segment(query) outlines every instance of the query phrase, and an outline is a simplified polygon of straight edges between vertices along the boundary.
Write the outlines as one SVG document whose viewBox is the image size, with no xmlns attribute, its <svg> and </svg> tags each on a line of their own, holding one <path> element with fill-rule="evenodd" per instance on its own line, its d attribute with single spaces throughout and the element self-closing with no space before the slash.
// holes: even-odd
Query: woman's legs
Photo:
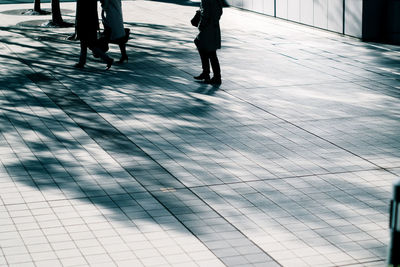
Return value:
<svg viewBox="0 0 400 267">
<path fill-rule="evenodd" d="M 120 44 L 119 42 L 119 46 L 121 53 L 121 57 L 119 61 L 117 62 L 119 63 L 123 63 L 125 60 L 128 61 L 128 57 L 126 51 L 126 44 L 125 42 L 121 42 Z"/>
<path fill-rule="evenodd" d="M 120 41 L 119 45 L 121 53 L 121 57 L 119 61 L 119 63 L 123 63 L 125 60 L 128 61 L 128 57 L 126 51 L 126 43 L 128 42 L 130 33 L 130 29 L 124 29 L 125 33 L 125 37 Z"/>
<path fill-rule="evenodd" d="M 210 75 L 209 77 L 210 71 L 210 62 L 208 52 L 203 50 L 198 49 L 202 65 L 202 72 L 199 76 L 195 76 L 194 79 L 199 80 L 203 80 L 207 83 L 210 79 Z"/>
<path fill-rule="evenodd" d="M 213 78 L 220 79 L 221 79 L 221 73 L 219 61 L 217 56 L 216 51 L 211 51 L 213 52 L 209 52 L 209 56 L 214 75 Z"/>
<path fill-rule="evenodd" d="M 97 55 L 107 63 L 107 65 L 106 69 L 109 69 L 113 63 L 113 59 L 109 57 L 108 56 L 106 53 L 96 46 L 92 45 L 89 46 L 89 43 L 85 41 L 81 41 L 80 44 L 81 49 L 80 54 L 79 62 L 75 64 L 75 67 L 79 68 L 83 68 L 86 63 L 87 55 L 87 48 L 90 48 L 93 52 L 93 53 Z"/>
<path fill-rule="evenodd" d="M 210 73 L 210 65 L 209 56 L 207 52 L 208 51 L 199 50 L 199 53 L 201 60 L 203 72 L 202 73 L 206 75 L 209 75 Z"/>
<path fill-rule="evenodd" d="M 107 65 L 106 69 L 108 70 L 111 66 L 113 64 L 114 60 L 108 56 L 105 52 L 96 46 L 91 46 L 90 48 L 93 52 L 94 54 L 98 55 L 101 59 L 107 63 Z"/>
<path fill-rule="evenodd" d="M 80 43 L 80 53 L 79 62 L 74 65 L 75 67 L 79 68 L 83 68 L 86 62 L 87 54 L 87 50 L 88 46 L 86 42 L 81 40 Z"/>
<path fill-rule="evenodd" d="M 221 73 L 219 61 L 217 56 L 216 51 L 210 51 L 212 52 L 202 50 L 198 50 L 201 59 L 203 72 L 198 76 L 194 77 L 195 79 L 199 80 L 203 80 L 212 84 L 221 84 Z M 209 73 L 210 75 L 210 62 L 214 75 L 212 79 L 210 79 Z"/>
</svg>

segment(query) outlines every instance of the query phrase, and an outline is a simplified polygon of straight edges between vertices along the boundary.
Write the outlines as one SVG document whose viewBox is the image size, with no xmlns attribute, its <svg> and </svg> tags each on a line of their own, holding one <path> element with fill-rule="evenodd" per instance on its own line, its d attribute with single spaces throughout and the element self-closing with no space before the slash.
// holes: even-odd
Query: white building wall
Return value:
<svg viewBox="0 0 400 267">
<path fill-rule="evenodd" d="M 274 12 L 275 8 L 274 0 L 262 0 L 264 5 L 264 9 L 263 13 L 271 16 L 275 16 Z"/>
<path fill-rule="evenodd" d="M 343 33 L 343 0 L 328 0 L 328 16 L 327 29 L 331 31 Z"/>
<path fill-rule="evenodd" d="M 313 26 L 320 28 L 327 29 L 328 21 L 328 0 L 314 0 L 313 5 L 314 6 L 313 10 L 313 14 L 314 22 Z"/>
<path fill-rule="evenodd" d="M 314 0 L 301 0 L 300 3 L 300 23 L 306 24 L 309 25 L 314 25 L 314 5 Z"/>
<path fill-rule="evenodd" d="M 288 10 L 287 15 L 288 13 L 288 20 L 298 22 L 300 22 L 300 2 L 302 1 L 298 0 L 288 0 Z"/>
<path fill-rule="evenodd" d="M 288 0 L 278 0 L 280 1 L 276 1 L 276 17 L 286 19 L 288 18 Z M 250 1 L 252 0 L 247 0 Z"/>
<path fill-rule="evenodd" d="M 346 0 L 345 3 L 345 30 L 344 34 L 357 37 L 361 37 L 362 35 L 362 10 L 363 0 Z"/>
<path fill-rule="evenodd" d="M 292 21 L 297 22 L 316 27 L 361 38 L 362 34 L 362 16 L 363 0 L 227 0 L 229 5 L 265 14 Z"/>
</svg>

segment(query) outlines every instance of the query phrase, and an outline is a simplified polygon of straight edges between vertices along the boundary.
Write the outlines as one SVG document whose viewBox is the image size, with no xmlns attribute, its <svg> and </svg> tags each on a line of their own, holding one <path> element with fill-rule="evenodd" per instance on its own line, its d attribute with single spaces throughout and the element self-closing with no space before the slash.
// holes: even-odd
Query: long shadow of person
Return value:
<svg viewBox="0 0 400 267">
<path fill-rule="evenodd" d="M 211 86 L 205 83 L 203 83 L 199 82 L 200 86 L 193 92 L 208 95 L 213 95 L 219 90 L 220 86 L 221 85 L 213 85 Z"/>
</svg>

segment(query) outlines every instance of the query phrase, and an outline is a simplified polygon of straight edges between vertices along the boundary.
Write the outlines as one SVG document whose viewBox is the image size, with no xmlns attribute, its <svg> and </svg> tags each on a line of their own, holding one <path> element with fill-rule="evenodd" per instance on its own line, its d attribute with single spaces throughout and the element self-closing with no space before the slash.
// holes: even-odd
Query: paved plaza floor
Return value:
<svg viewBox="0 0 400 267">
<path fill-rule="evenodd" d="M 79 42 L 66 40 L 73 28 L 48 28 L 40 27 L 51 17 L 19 15 L 16 11 L 31 8 L 33 4 L 15 4 L 8 0 L 0 8 L 0 266 L 177 266 L 185 267 L 196 266 L 384 266 L 389 239 L 388 212 L 392 184 L 400 174 L 400 47 L 362 42 L 352 38 L 232 8 L 225 8 L 221 21 L 223 47 L 219 52 L 223 83 L 219 88 L 195 82 L 192 77 L 201 73 L 200 60 L 193 43 L 197 30 L 188 23 L 199 4 L 191 1 L 123 1 L 125 25 L 133 31 L 128 44 L 129 62 L 104 71 L 105 64 L 90 56 L 84 70 L 72 68 L 78 59 Z M 61 6 L 64 20 L 74 21 L 75 2 L 63 2 Z M 110 56 L 119 59 L 118 46 L 111 45 Z"/>
</svg>

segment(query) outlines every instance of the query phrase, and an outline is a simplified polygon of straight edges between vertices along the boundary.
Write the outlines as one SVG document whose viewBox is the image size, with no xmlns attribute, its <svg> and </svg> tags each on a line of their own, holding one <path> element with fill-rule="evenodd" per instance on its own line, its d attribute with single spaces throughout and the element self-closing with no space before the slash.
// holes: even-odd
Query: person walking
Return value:
<svg viewBox="0 0 400 267">
<path fill-rule="evenodd" d="M 121 52 L 121 57 L 118 63 L 123 63 L 125 60 L 128 61 L 128 57 L 126 51 L 126 44 L 128 40 L 129 36 L 129 28 L 125 31 L 124 27 L 122 9 L 121 4 L 121 0 L 100 0 L 102 7 L 102 20 L 104 28 L 104 37 L 108 43 L 113 43 L 118 44 Z"/>
<path fill-rule="evenodd" d="M 76 31 L 77 37 L 80 41 L 80 46 L 81 50 L 80 53 L 79 62 L 74 65 L 77 68 L 84 68 L 86 63 L 87 55 L 87 51 L 88 47 L 91 50 L 107 63 L 106 70 L 110 68 L 114 60 L 106 55 L 106 53 L 97 47 L 97 32 L 99 28 L 98 16 L 97 9 L 97 0 L 77 0 L 76 9 Z"/>
<path fill-rule="evenodd" d="M 199 76 L 195 76 L 194 79 L 203 81 L 206 83 L 218 85 L 222 83 L 220 66 L 216 51 L 216 50 L 221 48 L 221 35 L 219 21 L 222 14 L 222 4 L 221 0 L 201 0 L 200 7 L 200 20 L 198 24 L 199 33 L 194 41 L 199 53 L 202 65 L 202 72 Z M 210 62 L 213 72 L 213 78 L 210 79 Z"/>
</svg>

